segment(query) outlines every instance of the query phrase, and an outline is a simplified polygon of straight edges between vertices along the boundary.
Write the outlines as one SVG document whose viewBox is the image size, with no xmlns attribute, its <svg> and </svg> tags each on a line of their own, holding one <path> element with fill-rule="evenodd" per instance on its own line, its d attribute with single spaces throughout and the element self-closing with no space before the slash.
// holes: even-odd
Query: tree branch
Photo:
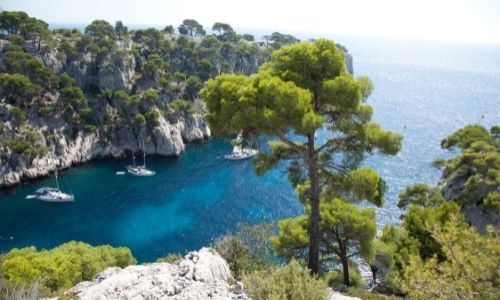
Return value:
<svg viewBox="0 0 500 300">
<path fill-rule="evenodd" d="M 276 134 L 282 142 L 283 142 L 295 150 L 302 154 L 307 151 L 307 149 L 298 145 L 287 138 L 283 132 L 283 131 L 279 130 L 281 131 L 277 131 Z"/>
</svg>

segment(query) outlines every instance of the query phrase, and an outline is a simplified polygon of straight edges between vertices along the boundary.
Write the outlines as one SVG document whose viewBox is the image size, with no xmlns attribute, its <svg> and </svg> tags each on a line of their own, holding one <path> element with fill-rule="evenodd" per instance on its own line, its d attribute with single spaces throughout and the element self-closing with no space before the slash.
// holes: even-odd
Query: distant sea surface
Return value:
<svg viewBox="0 0 500 300">
<path fill-rule="evenodd" d="M 235 229 L 237 223 L 255 223 L 295 216 L 302 212 L 302 208 L 295 196 L 283 169 L 277 169 L 260 178 L 254 175 L 251 161 L 227 161 L 222 157 L 233 148 L 225 140 L 213 139 L 205 143 L 189 146 L 187 151 L 179 158 L 148 157 L 148 166 L 158 171 L 155 177 L 139 178 L 129 175 L 115 176 L 130 160 L 99 160 L 62 172 L 61 187 L 66 191 L 70 189 L 76 196 L 75 203 L 53 204 L 25 198 L 39 187 L 53 184 L 53 178 L 45 178 L 8 189 L 0 190 L 0 251 L 4 252 L 13 248 L 33 245 L 39 248 L 50 248 L 70 240 L 80 240 L 94 245 L 107 244 L 130 247 L 140 262 L 151 261 L 169 253 L 182 253 L 208 245 L 217 237 Z M 368 75 L 374 81 L 375 91 L 368 101 L 374 107 L 374 119 L 385 128 L 404 134 L 404 147 L 396 157 L 383 157 L 375 154 L 366 160 L 366 164 L 377 169 L 389 184 L 385 207 L 377 209 L 378 224 L 399 224 L 401 212 L 396 206 L 398 193 L 411 183 L 424 182 L 434 186 L 438 182 L 440 171 L 431 167 L 430 162 L 437 157 L 448 157 L 453 154 L 440 149 L 440 140 L 466 124 L 477 123 L 489 127 L 500 122 L 500 45 L 445 44 L 338 37 L 336 40 L 347 47 L 353 56 L 355 75 Z"/>
</svg>

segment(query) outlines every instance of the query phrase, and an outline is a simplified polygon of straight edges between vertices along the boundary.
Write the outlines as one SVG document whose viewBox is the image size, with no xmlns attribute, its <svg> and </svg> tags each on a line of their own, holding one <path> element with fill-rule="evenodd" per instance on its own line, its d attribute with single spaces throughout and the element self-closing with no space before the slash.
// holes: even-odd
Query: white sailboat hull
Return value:
<svg viewBox="0 0 500 300">
<path fill-rule="evenodd" d="M 51 188 L 40 188 L 35 195 L 35 198 L 42 201 L 49 202 L 72 202 L 74 201 L 74 197 L 75 196 L 64 193 L 57 189 Z"/>
<path fill-rule="evenodd" d="M 149 170 L 142 166 L 136 167 L 132 166 L 128 166 L 127 169 L 129 173 L 135 176 L 146 177 L 153 176 L 157 173 L 155 171 Z"/>
<path fill-rule="evenodd" d="M 228 160 L 242 160 L 250 158 L 255 156 L 258 154 L 258 150 L 249 148 L 243 148 L 235 147 L 236 151 L 235 149 L 231 154 L 227 154 L 223 157 Z"/>
</svg>

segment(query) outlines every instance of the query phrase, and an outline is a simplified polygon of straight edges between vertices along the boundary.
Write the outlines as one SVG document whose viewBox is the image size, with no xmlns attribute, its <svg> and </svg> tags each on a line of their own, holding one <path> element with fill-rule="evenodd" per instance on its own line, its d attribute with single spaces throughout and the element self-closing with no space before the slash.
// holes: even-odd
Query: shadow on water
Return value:
<svg viewBox="0 0 500 300">
<path fill-rule="evenodd" d="M 79 240 L 94 244 L 108 243 L 115 246 L 127 245 L 140 261 L 151 261 L 165 254 L 195 249 L 210 243 L 213 238 L 234 229 L 238 222 L 255 223 L 262 220 L 271 220 L 300 213 L 302 209 L 295 199 L 292 190 L 282 172 L 278 170 L 261 177 L 254 176 L 251 160 L 237 162 L 224 160 L 223 155 L 232 150 L 231 146 L 220 140 L 214 139 L 207 143 L 190 146 L 188 151 L 179 158 L 148 157 L 148 165 L 158 172 L 154 177 L 135 177 L 129 174 L 115 175 L 129 163 L 129 159 L 100 160 L 75 168 L 64 171 L 62 175 L 61 186 L 64 191 L 69 186 L 77 197 L 74 203 L 55 204 L 24 198 L 40 186 L 53 184 L 53 178 L 46 178 L 0 192 L 0 236 L 13 236 L 14 240 L 0 240 L 0 249 L 5 251 L 11 248 L 35 245 L 39 248 L 49 248 L 69 240 Z"/>
</svg>

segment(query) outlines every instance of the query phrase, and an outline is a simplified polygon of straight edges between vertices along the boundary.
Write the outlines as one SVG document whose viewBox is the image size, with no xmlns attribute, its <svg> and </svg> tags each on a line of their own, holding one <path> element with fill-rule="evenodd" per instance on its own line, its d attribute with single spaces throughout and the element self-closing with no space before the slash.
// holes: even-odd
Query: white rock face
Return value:
<svg viewBox="0 0 500 300">
<path fill-rule="evenodd" d="M 15 185 L 26 179 L 33 179 L 46 176 L 57 168 L 62 169 L 87 162 L 95 158 L 104 157 L 118 157 L 124 155 L 126 151 L 142 152 L 142 145 L 140 141 L 147 140 L 145 150 L 148 155 L 178 156 L 186 149 L 186 143 L 203 141 L 210 137 L 210 130 L 206 122 L 201 114 L 194 114 L 179 119 L 176 123 L 172 124 L 163 117 L 159 117 L 159 124 L 152 131 L 151 137 L 145 136 L 143 132 L 138 136 L 129 128 L 121 128 L 113 139 L 107 139 L 95 133 L 87 133 L 79 132 L 73 139 L 64 134 L 64 124 L 52 128 L 41 134 L 46 135 L 48 131 L 56 138 L 55 149 L 56 158 L 54 159 L 52 153 L 39 157 L 35 157 L 31 162 L 25 157 L 11 153 L 7 155 L 8 159 L 0 158 L 0 187 Z M 42 130 L 46 128 L 38 128 Z"/>
<path fill-rule="evenodd" d="M 77 296 L 80 300 L 121 299 L 136 300 L 143 299 L 201 299 L 216 299 L 220 300 L 239 299 L 249 299 L 243 290 L 243 284 L 237 283 L 231 286 L 229 282 L 233 280 L 228 263 L 213 250 L 203 247 L 200 251 L 188 253 L 179 264 L 155 263 L 148 265 L 140 265 L 130 266 L 124 269 L 116 268 L 109 268 L 99 274 L 93 282 L 82 282 L 71 289 L 69 293 Z"/>
<path fill-rule="evenodd" d="M 194 114 L 187 117 L 181 117 L 176 125 L 182 135 L 182 139 L 187 142 L 192 142 L 202 140 L 210 137 L 211 133 L 210 129 L 206 123 L 206 121 L 201 114 Z"/>
</svg>

